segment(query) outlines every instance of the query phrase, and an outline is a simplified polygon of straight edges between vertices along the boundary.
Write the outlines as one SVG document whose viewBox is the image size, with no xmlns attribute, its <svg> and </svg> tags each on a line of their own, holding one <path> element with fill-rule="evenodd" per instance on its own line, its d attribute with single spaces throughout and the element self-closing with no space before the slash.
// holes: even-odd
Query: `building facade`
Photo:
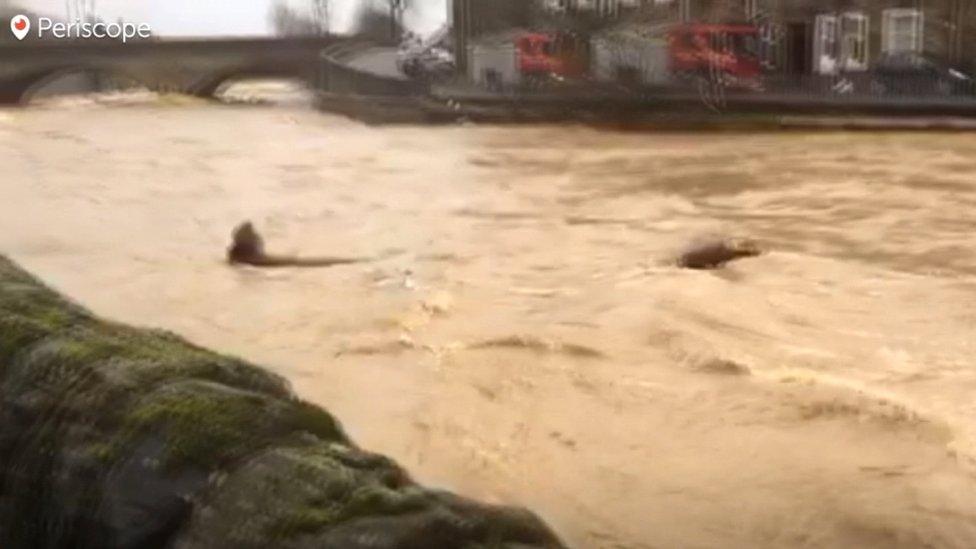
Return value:
<svg viewBox="0 0 976 549">
<path fill-rule="evenodd" d="M 448 19 L 455 35 L 454 47 L 459 73 L 468 73 L 468 56 L 469 44 L 480 36 L 506 29 L 529 26 L 536 7 L 532 0 L 448 0 Z"/>
<path fill-rule="evenodd" d="M 838 72 L 865 70 L 883 54 L 910 51 L 951 66 L 976 70 L 976 0 L 670 0 L 663 3 L 670 7 L 671 18 L 711 22 L 729 22 L 750 21 L 762 25 L 771 65 L 786 72 L 797 73 L 829 74 Z"/>
<path fill-rule="evenodd" d="M 760 27 L 760 40 L 757 49 L 767 72 L 797 75 L 835 75 L 868 71 L 883 57 L 889 54 L 909 52 L 949 67 L 976 75 L 976 0 L 453 0 L 455 28 L 462 37 L 472 37 L 504 28 L 542 26 L 545 19 L 565 21 L 608 18 L 648 26 L 665 26 L 670 23 L 694 21 L 710 23 L 753 23 Z M 466 44 L 458 43 L 459 51 L 466 51 Z"/>
</svg>

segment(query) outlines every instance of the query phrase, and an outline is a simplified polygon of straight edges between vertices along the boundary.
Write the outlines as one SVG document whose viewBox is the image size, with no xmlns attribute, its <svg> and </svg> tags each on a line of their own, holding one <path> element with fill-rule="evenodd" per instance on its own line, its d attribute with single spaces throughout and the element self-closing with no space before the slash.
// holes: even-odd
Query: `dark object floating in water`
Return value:
<svg viewBox="0 0 976 549">
<path fill-rule="evenodd" d="M 747 376 L 751 374 L 751 370 L 746 366 L 730 360 L 716 358 L 712 358 L 704 361 L 696 365 L 694 369 L 701 373 L 732 376 Z"/>
<path fill-rule="evenodd" d="M 260 267 L 327 267 L 359 263 L 371 260 L 367 258 L 314 257 L 302 258 L 304 257 L 266 254 L 264 246 L 264 240 L 250 221 L 245 221 L 236 227 L 232 236 L 232 243 L 227 253 L 227 259 L 232 264 L 243 264 Z"/>
<path fill-rule="evenodd" d="M 678 258 L 678 266 L 686 269 L 702 270 L 717 269 L 732 261 L 743 258 L 759 256 L 763 253 L 756 242 L 748 239 L 724 238 L 715 238 L 696 242 L 685 249 Z"/>
</svg>

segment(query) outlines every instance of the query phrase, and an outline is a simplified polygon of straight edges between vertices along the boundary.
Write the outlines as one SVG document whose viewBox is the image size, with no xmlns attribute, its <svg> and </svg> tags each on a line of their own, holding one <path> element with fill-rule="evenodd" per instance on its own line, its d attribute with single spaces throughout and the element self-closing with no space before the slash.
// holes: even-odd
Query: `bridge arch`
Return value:
<svg viewBox="0 0 976 549">
<path fill-rule="evenodd" d="M 188 85 L 184 92 L 199 97 L 213 97 L 224 85 L 237 81 L 268 78 L 290 80 L 309 80 L 314 75 L 315 67 L 309 67 L 307 72 L 296 71 L 294 67 L 279 67 L 264 65 L 256 65 L 240 67 L 226 68 L 200 77 Z"/>
<path fill-rule="evenodd" d="M 135 86 L 150 88 L 148 84 L 138 77 L 116 67 L 112 66 L 88 65 L 68 65 L 50 68 L 23 76 L 18 83 L 19 85 L 13 86 L 13 93 L 17 95 L 16 103 L 26 104 L 39 92 L 49 85 L 61 79 L 75 75 L 97 75 L 117 79 L 131 83 Z"/>
<path fill-rule="evenodd" d="M 85 72 L 118 76 L 130 81 L 142 84 L 153 90 L 168 90 L 199 95 L 212 95 L 226 81 L 238 78 L 267 76 L 314 80 L 323 49 L 351 40 L 333 36 L 295 38 L 171 39 L 130 42 L 124 45 L 105 41 L 50 42 L 12 45 L 0 43 L 0 104 L 27 102 L 44 85 L 68 74 Z"/>
</svg>

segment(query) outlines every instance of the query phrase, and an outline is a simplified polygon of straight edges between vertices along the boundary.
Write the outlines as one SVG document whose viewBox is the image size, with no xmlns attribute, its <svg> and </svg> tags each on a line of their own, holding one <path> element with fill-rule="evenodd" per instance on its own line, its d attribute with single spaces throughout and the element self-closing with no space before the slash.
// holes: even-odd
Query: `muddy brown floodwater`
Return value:
<svg viewBox="0 0 976 549">
<path fill-rule="evenodd" d="M 152 97 L 130 102 L 60 102 L 0 112 L 0 250 L 98 313 L 121 321 L 170 329 L 203 345 L 263 363 L 290 379 L 298 393 L 334 411 L 363 446 L 394 456 L 422 480 L 479 498 L 532 507 L 579 548 L 831 547 L 975 547 L 976 539 L 976 134 L 671 134 L 623 133 L 570 126 L 377 128 L 314 112 L 299 105 L 234 106 Z M 262 271 L 229 267 L 221 260 L 233 225 L 247 217 L 255 221 L 276 253 L 379 256 L 376 263 L 324 269 Z M 666 260 L 688 240 L 710 231 L 757 238 L 771 253 L 716 272 L 683 272 Z"/>
</svg>

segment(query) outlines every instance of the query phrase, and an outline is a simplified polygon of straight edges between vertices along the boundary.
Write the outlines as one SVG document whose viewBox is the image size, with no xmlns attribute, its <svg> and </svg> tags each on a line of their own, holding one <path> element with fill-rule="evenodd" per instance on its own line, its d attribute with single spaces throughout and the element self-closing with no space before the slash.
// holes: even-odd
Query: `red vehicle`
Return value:
<svg viewBox="0 0 976 549">
<path fill-rule="evenodd" d="M 689 23 L 676 26 L 669 31 L 668 35 L 670 67 L 673 74 L 695 76 L 713 76 L 718 73 L 731 82 L 747 87 L 758 85 L 762 71 L 758 52 L 759 30 L 757 26 L 746 24 L 717 24 Z"/>
<path fill-rule="evenodd" d="M 588 71 L 588 51 L 587 42 L 569 33 L 551 32 L 528 33 L 516 39 L 517 63 L 519 72 L 523 75 L 531 77 L 553 77 L 573 79 L 585 77 Z"/>
</svg>

